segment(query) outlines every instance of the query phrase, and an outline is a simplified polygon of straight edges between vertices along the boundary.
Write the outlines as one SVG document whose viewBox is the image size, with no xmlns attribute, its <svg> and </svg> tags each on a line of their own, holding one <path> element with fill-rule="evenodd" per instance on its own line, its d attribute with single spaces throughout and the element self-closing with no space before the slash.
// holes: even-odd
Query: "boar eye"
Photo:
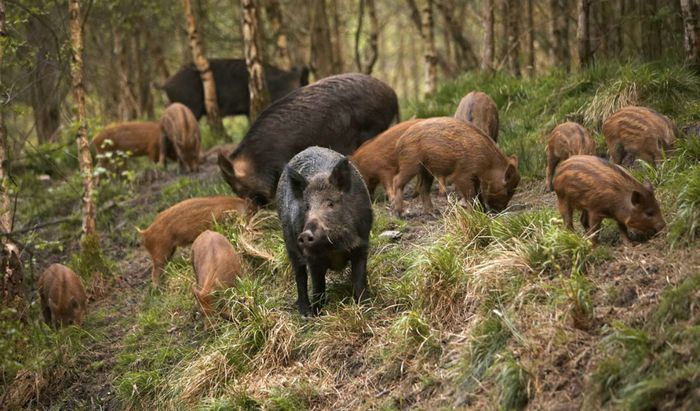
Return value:
<svg viewBox="0 0 700 411">
<path fill-rule="evenodd" d="M 647 211 L 646 214 L 648 217 L 652 217 L 656 214 L 655 213 L 652 209 L 651 211 Z"/>
<path fill-rule="evenodd" d="M 331 208 L 335 207 L 334 206 L 334 204 L 333 200 L 326 200 L 326 207 Z"/>
</svg>

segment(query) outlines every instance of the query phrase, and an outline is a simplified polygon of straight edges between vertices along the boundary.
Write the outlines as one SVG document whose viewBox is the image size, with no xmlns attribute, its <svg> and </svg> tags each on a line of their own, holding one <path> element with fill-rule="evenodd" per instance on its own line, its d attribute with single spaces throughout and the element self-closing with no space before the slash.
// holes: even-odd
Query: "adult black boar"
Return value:
<svg viewBox="0 0 700 411">
<path fill-rule="evenodd" d="M 363 143 L 386 129 L 398 116 L 398 101 L 395 93 L 390 87 L 378 80 L 367 75 L 354 73 L 331 76 L 311 85 L 296 90 L 274 103 L 261 113 L 239 145 L 228 157 L 219 154 L 219 165 L 226 181 L 239 196 L 253 200 L 259 205 L 266 204 L 273 199 L 278 181 L 284 166 L 294 155 L 311 146 L 327 147 L 342 154 L 350 154 Z"/>
<path fill-rule="evenodd" d="M 217 100 L 221 116 L 238 115 L 242 114 L 249 115 L 248 71 L 244 59 L 210 59 L 210 66 L 213 73 L 216 87 Z M 169 78 L 161 88 L 165 91 L 171 103 L 178 102 L 188 106 L 198 120 L 206 113 L 202 81 L 199 73 L 194 64 L 190 63 L 184 66 L 175 74 Z M 308 69 L 304 67 L 303 69 L 296 68 L 291 71 L 285 71 L 269 65 L 265 65 L 265 72 L 266 80 L 272 101 L 278 100 L 293 90 L 308 84 Z"/>
<path fill-rule="evenodd" d="M 366 269 L 370 231 L 372 226 L 372 209 L 368 191 L 360 174 L 347 158 L 329 149 L 318 147 L 310 147 L 293 157 L 282 174 L 277 192 L 278 212 L 282 225 L 287 252 L 296 277 L 299 309 L 302 315 L 317 315 L 325 299 L 325 274 L 328 269 L 341 270 L 351 261 L 353 294 L 356 302 L 368 298 Z M 307 287 L 307 268 L 310 272 L 313 288 L 313 300 L 310 305 Z"/>
</svg>

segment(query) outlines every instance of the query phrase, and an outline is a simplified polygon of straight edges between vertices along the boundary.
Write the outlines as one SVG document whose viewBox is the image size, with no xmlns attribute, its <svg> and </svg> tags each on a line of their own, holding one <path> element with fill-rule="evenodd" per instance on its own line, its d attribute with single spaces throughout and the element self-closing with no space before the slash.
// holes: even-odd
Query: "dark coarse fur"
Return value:
<svg viewBox="0 0 700 411">
<path fill-rule="evenodd" d="M 248 70 L 243 59 L 211 59 L 209 63 L 214 76 L 218 104 L 221 116 L 240 115 L 249 115 Z M 198 120 L 206 113 L 204 102 L 203 86 L 200 75 L 194 64 L 191 63 L 182 67 L 177 73 L 170 77 L 162 87 L 165 91 L 171 103 L 179 102 L 190 108 Z M 288 72 L 266 64 L 264 68 L 266 80 L 272 101 L 279 99 L 295 89 L 308 84 L 308 68 L 296 68 Z"/>
<path fill-rule="evenodd" d="M 565 122 L 555 127 L 550 134 L 547 145 L 546 152 L 547 161 L 546 176 L 546 184 L 548 192 L 553 190 L 553 178 L 557 165 L 564 160 L 573 155 L 581 154 L 588 155 L 595 155 L 596 151 L 596 144 L 584 127 L 575 122 Z"/>
<path fill-rule="evenodd" d="M 491 210 L 500 211 L 506 208 L 520 180 L 517 156 L 506 157 L 493 140 L 472 124 L 450 117 L 439 117 L 423 120 L 409 128 L 396 144 L 399 162 L 399 171 L 393 180 L 394 198 L 394 211 L 400 215 L 403 211 L 403 188 L 415 176 L 421 176 L 420 194 L 424 210 L 430 212 L 433 208 L 429 191 L 433 178 L 449 178 L 463 199 L 469 204 L 477 195 Z"/>
<path fill-rule="evenodd" d="M 52 264 L 46 269 L 38 279 L 37 286 L 41 302 L 43 315 L 46 323 L 56 327 L 63 325 L 75 324 L 81 325 L 86 311 L 87 297 L 80 279 L 74 271 L 67 267 L 61 264 Z"/>
<path fill-rule="evenodd" d="M 658 204 L 655 198 L 652 186 L 648 183 L 642 184 L 621 167 L 595 156 L 585 155 L 575 155 L 559 164 L 554 179 L 554 189 L 557 195 L 559 209 L 566 226 L 573 231 L 573 211 L 582 210 L 581 223 L 590 235 L 596 234 L 604 217 L 616 219 L 624 241 L 629 243 L 628 228 L 643 232 L 655 233 L 664 228 L 665 223 Z"/>
<path fill-rule="evenodd" d="M 478 91 L 473 91 L 462 98 L 454 115 L 455 118 L 474 124 L 478 128 L 493 139 L 494 143 L 498 141 L 499 121 L 499 115 L 497 106 L 493 99 L 485 93 Z"/>
<path fill-rule="evenodd" d="M 342 154 L 350 154 L 364 142 L 385 130 L 398 116 L 398 101 L 395 93 L 390 87 L 378 80 L 364 74 L 344 74 L 326 78 L 316 83 L 296 90 L 267 108 L 254 123 L 235 151 L 227 157 L 219 156 L 219 165 L 226 181 L 238 195 L 255 200 L 260 205 L 270 202 L 274 196 L 278 180 L 284 166 L 294 155 L 311 146 L 327 147 Z"/>
<path fill-rule="evenodd" d="M 328 269 L 341 270 L 350 262 L 352 269 L 353 294 L 356 301 L 360 301 L 368 297 L 366 268 L 369 238 L 373 217 L 369 194 L 360 174 L 347 158 L 329 149 L 318 147 L 310 147 L 293 157 L 282 174 L 276 196 L 287 252 L 296 277 L 299 310 L 304 315 L 317 314 L 325 298 L 325 274 Z M 311 275 L 313 287 L 313 305 L 309 301 L 307 287 L 307 268 Z"/>
<path fill-rule="evenodd" d="M 172 103 L 165 111 L 160 120 L 161 136 L 161 147 L 166 147 L 166 150 L 161 149 L 159 162 L 165 166 L 166 164 L 166 152 L 171 147 L 176 153 L 180 169 L 193 172 L 198 170 L 200 158 L 200 150 L 201 140 L 198 121 L 194 116 L 189 108 L 180 103 Z"/>
<path fill-rule="evenodd" d="M 667 117 L 651 109 L 644 107 L 630 106 L 621 109 L 607 118 L 603 124 L 603 132 L 608 148 L 609 157 L 614 163 L 629 166 L 638 158 L 654 165 L 658 161 L 662 160 L 665 152 L 672 148 L 676 140 L 681 136 L 674 123 Z"/>
</svg>

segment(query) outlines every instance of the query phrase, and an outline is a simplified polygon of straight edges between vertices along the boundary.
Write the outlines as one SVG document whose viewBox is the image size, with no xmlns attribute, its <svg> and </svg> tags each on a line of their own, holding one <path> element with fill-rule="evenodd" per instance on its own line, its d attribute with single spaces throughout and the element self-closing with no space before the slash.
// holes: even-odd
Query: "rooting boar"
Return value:
<svg viewBox="0 0 700 411">
<path fill-rule="evenodd" d="M 517 156 L 506 157 L 489 137 L 473 125 L 450 117 L 440 117 L 424 120 L 410 127 L 399 140 L 396 147 L 399 161 L 399 172 L 394 178 L 394 211 L 400 216 L 403 211 L 403 187 L 416 175 L 421 175 L 420 194 L 424 210 L 431 213 L 433 206 L 430 197 L 430 187 L 434 177 L 449 177 L 464 200 L 469 203 L 478 195 L 491 210 L 500 211 L 504 210 L 515 191 L 520 179 Z"/>
<path fill-rule="evenodd" d="M 473 91 L 462 98 L 454 115 L 455 118 L 471 123 L 493 139 L 494 142 L 497 142 L 499 129 L 499 118 L 498 107 L 492 98 L 485 93 L 478 91 Z"/>
<path fill-rule="evenodd" d="M 662 159 L 665 152 L 672 148 L 676 140 L 681 136 L 674 123 L 667 117 L 645 107 L 630 106 L 621 109 L 606 119 L 603 124 L 603 132 L 607 144 L 609 157 L 614 163 L 627 166 L 631 165 L 638 158 L 653 164 Z"/>
<path fill-rule="evenodd" d="M 161 138 L 160 146 L 169 148 L 175 151 L 181 171 L 193 172 L 198 170 L 200 159 L 200 148 L 201 140 L 198 122 L 189 108 L 180 103 L 172 103 L 165 111 L 160 120 Z M 166 150 L 160 150 L 159 163 L 166 166 Z"/>
<path fill-rule="evenodd" d="M 355 301 L 359 302 L 368 298 L 366 269 L 368 253 L 369 235 L 372 226 L 373 216 L 369 194 L 360 174 L 347 158 L 329 149 L 318 147 L 310 147 L 295 156 L 284 169 L 276 194 L 279 215 L 282 225 L 286 249 L 296 278 L 299 311 L 304 316 L 317 315 L 325 300 L 325 274 L 328 269 L 341 270 L 351 262 L 353 294 Z M 310 273 L 313 287 L 313 300 L 309 301 L 307 286 L 307 268 Z"/>
<path fill-rule="evenodd" d="M 214 77 L 218 105 L 221 116 L 244 115 L 249 116 L 250 104 L 250 96 L 248 86 L 248 72 L 244 59 L 209 59 L 210 67 Z M 187 106 L 198 120 L 206 114 L 201 76 L 194 64 L 190 63 L 184 66 L 161 87 L 166 93 L 171 103 L 178 102 Z M 285 71 L 269 65 L 264 65 L 265 77 L 270 95 L 271 101 L 278 100 L 297 88 L 307 85 L 309 72 L 307 68 L 295 68 L 291 71 Z"/>
<path fill-rule="evenodd" d="M 259 205 L 265 205 L 274 198 L 277 184 L 285 164 L 296 154 L 308 147 L 315 146 L 327 147 L 342 154 L 350 154 L 363 143 L 386 129 L 398 115 L 398 101 L 395 93 L 389 86 L 370 76 L 356 73 L 327 77 L 313 84 L 294 91 L 271 105 L 260 115 L 236 149 L 228 156 L 219 155 L 219 166 L 225 179 L 235 193 L 255 201 Z"/>
<path fill-rule="evenodd" d="M 546 183 L 548 191 L 553 191 L 553 185 L 552 181 L 557 165 L 564 160 L 571 156 L 580 154 L 587 155 L 596 155 L 596 144 L 584 127 L 575 122 L 566 122 L 555 127 L 552 131 L 549 137 L 546 150 L 547 163 L 546 174 Z"/>
<path fill-rule="evenodd" d="M 159 122 L 151 121 L 135 121 L 116 124 L 108 127 L 98 134 L 93 141 L 97 154 L 102 155 L 101 164 L 107 167 L 107 159 L 104 157 L 105 153 L 119 151 L 131 153 L 131 157 L 146 156 L 153 162 L 156 163 L 160 161 L 161 153 L 161 130 Z M 165 150 L 165 155 L 172 160 L 177 160 L 174 150 Z"/>
<path fill-rule="evenodd" d="M 220 219 L 225 213 L 234 212 L 245 217 L 251 216 L 255 209 L 246 200 L 233 196 L 213 196 L 193 198 L 183 201 L 159 213 L 149 227 L 144 230 L 138 230 L 144 240 L 144 245 L 153 260 L 152 279 L 154 285 L 158 285 L 160 276 L 165 264 L 171 257 L 177 247 L 190 244 L 204 231 L 211 228 L 214 221 Z"/>
<path fill-rule="evenodd" d="M 231 244 L 223 235 L 206 229 L 197 237 L 192 246 L 192 263 L 197 282 L 196 286 L 192 286 L 193 293 L 201 309 L 203 315 L 210 316 L 213 311 L 213 293 L 217 290 L 223 289 L 233 286 L 237 277 L 241 275 L 241 260 Z"/>
<path fill-rule="evenodd" d="M 67 267 L 61 264 L 52 264 L 41 275 L 38 280 L 38 290 L 40 297 L 42 308 L 42 312 L 46 323 L 54 327 L 75 324 L 81 326 L 86 311 L 87 297 L 80 279 L 74 271 Z"/>
<path fill-rule="evenodd" d="M 581 223 L 589 235 L 596 235 L 604 218 L 611 218 L 617 221 L 624 243 L 630 243 L 628 228 L 645 233 L 658 233 L 666 226 L 651 185 L 647 182 L 642 184 L 621 167 L 595 156 L 583 155 L 575 155 L 564 161 L 558 166 L 554 179 L 554 189 L 557 196 L 559 210 L 567 228 L 573 230 L 573 211 L 581 210 Z"/>
</svg>

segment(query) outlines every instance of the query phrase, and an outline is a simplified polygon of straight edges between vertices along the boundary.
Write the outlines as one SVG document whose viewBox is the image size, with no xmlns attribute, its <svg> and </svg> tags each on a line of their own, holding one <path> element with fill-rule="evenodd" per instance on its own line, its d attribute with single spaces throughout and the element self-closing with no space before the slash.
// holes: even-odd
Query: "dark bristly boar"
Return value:
<svg viewBox="0 0 700 411">
<path fill-rule="evenodd" d="M 231 244 L 223 235 L 213 231 L 205 230 L 193 242 L 191 255 L 193 267 L 197 282 L 196 286 L 192 285 L 192 290 L 204 316 L 210 316 L 214 309 L 213 305 L 214 301 L 213 293 L 218 290 L 229 288 L 235 284 L 235 279 L 241 275 L 241 260 Z"/>
<path fill-rule="evenodd" d="M 557 165 L 564 160 L 571 156 L 580 154 L 589 155 L 596 155 L 596 144 L 584 127 L 575 122 L 566 122 L 555 127 L 550 134 L 546 149 L 547 164 L 546 173 L 546 185 L 548 191 L 553 191 L 553 185 L 552 181 Z"/>
<path fill-rule="evenodd" d="M 400 216 L 403 211 L 403 188 L 414 176 L 421 175 L 420 194 L 424 210 L 431 213 L 433 206 L 430 197 L 430 186 L 434 177 L 448 177 L 454 184 L 456 189 L 468 204 L 477 196 L 492 210 L 503 211 L 513 195 L 520 179 L 517 156 L 506 157 L 496 145 L 494 141 L 473 125 L 450 117 L 439 117 L 421 121 L 408 129 L 399 140 L 396 147 L 399 160 L 399 172 L 393 180 L 394 190 L 394 211 Z"/>
<path fill-rule="evenodd" d="M 161 154 L 161 130 L 159 122 L 151 121 L 134 121 L 128 122 L 120 123 L 107 127 L 96 136 L 93 141 L 97 154 L 102 156 L 100 163 L 105 166 L 108 166 L 108 159 L 104 157 L 106 153 L 119 151 L 131 153 L 131 157 L 146 156 L 154 163 L 159 162 Z M 174 150 L 165 150 L 165 153 L 169 159 L 177 160 Z"/>
<path fill-rule="evenodd" d="M 244 59 L 210 59 L 209 63 L 214 77 L 218 105 L 221 116 L 242 115 L 249 115 L 249 107 L 248 72 Z M 168 79 L 162 87 L 166 93 L 171 103 L 178 102 L 184 104 L 190 109 L 198 120 L 206 113 L 202 82 L 200 75 L 194 64 L 190 63 L 182 67 L 178 72 Z M 296 68 L 291 71 L 285 71 L 269 65 L 265 65 L 264 70 L 271 101 L 277 100 L 294 90 L 308 84 L 308 68 Z"/>
<path fill-rule="evenodd" d="M 228 156 L 219 155 L 219 165 L 226 181 L 237 195 L 254 200 L 259 205 L 266 204 L 274 198 L 276 187 L 284 166 L 294 155 L 311 146 L 327 147 L 342 154 L 350 154 L 363 143 L 386 129 L 398 116 L 398 101 L 393 89 L 380 81 L 365 74 L 344 74 L 325 78 L 313 84 L 294 91 L 276 102 L 263 111 L 236 149 Z"/>
<path fill-rule="evenodd" d="M 609 157 L 614 163 L 626 166 L 632 165 L 636 159 L 641 159 L 654 165 L 658 161 L 662 160 L 665 152 L 671 149 L 679 135 L 678 129 L 669 118 L 645 107 L 630 106 L 621 109 L 606 119 L 603 124 L 603 132 L 607 144 Z"/>
<path fill-rule="evenodd" d="M 628 228 L 644 233 L 657 233 L 665 227 L 665 222 L 655 197 L 652 186 L 648 183 L 642 184 L 621 167 L 595 156 L 577 155 L 570 157 L 558 165 L 554 180 L 554 189 L 557 196 L 559 210 L 567 228 L 573 230 L 573 211 L 582 210 L 581 223 L 589 235 L 597 233 L 604 218 L 611 218 L 617 221 L 624 242 L 629 243 Z"/>
<path fill-rule="evenodd" d="M 253 206 L 246 200 L 233 196 L 212 196 L 194 198 L 183 201 L 159 213 L 149 227 L 144 230 L 138 230 L 143 237 L 145 247 L 153 259 L 152 278 L 154 285 L 158 285 L 161 272 L 167 262 L 178 247 L 190 244 L 204 231 L 211 228 L 214 221 L 222 218 L 225 213 L 234 212 L 247 218 L 255 211 Z"/>
<path fill-rule="evenodd" d="M 478 128 L 493 139 L 494 142 L 497 142 L 499 129 L 499 118 L 498 107 L 492 98 L 485 93 L 478 91 L 473 91 L 462 98 L 454 115 L 455 118 L 474 124 Z"/>
<path fill-rule="evenodd" d="M 38 280 L 38 290 L 41 302 L 43 315 L 46 322 L 54 327 L 73 324 L 81 325 L 85 315 L 87 302 L 87 297 L 80 279 L 74 271 L 67 267 L 61 264 L 52 264 L 41 275 Z"/>
<path fill-rule="evenodd" d="M 355 167 L 342 155 L 326 148 L 310 147 L 295 156 L 283 170 L 276 196 L 279 216 L 281 221 L 287 252 L 296 277 L 299 310 L 303 316 L 317 315 L 325 299 L 325 274 L 328 269 L 341 270 L 350 262 L 352 271 L 353 298 L 358 302 L 368 298 L 366 266 L 367 262 L 369 238 L 373 217 L 369 194 L 361 176 Z M 309 302 L 307 286 L 307 268 L 310 273 L 313 287 L 313 300 Z"/>
<path fill-rule="evenodd" d="M 198 122 L 189 108 L 180 103 L 174 103 L 167 107 L 160 120 L 161 138 L 161 147 L 168 147 L 175 151 L 181 171 L 193 172 L 198 170 L 200 159 L 200 150 L 201 140 Z M 159 162 L 165 166 L 166 162 L 166 150 L 160 150 Z"/>
</svg>

